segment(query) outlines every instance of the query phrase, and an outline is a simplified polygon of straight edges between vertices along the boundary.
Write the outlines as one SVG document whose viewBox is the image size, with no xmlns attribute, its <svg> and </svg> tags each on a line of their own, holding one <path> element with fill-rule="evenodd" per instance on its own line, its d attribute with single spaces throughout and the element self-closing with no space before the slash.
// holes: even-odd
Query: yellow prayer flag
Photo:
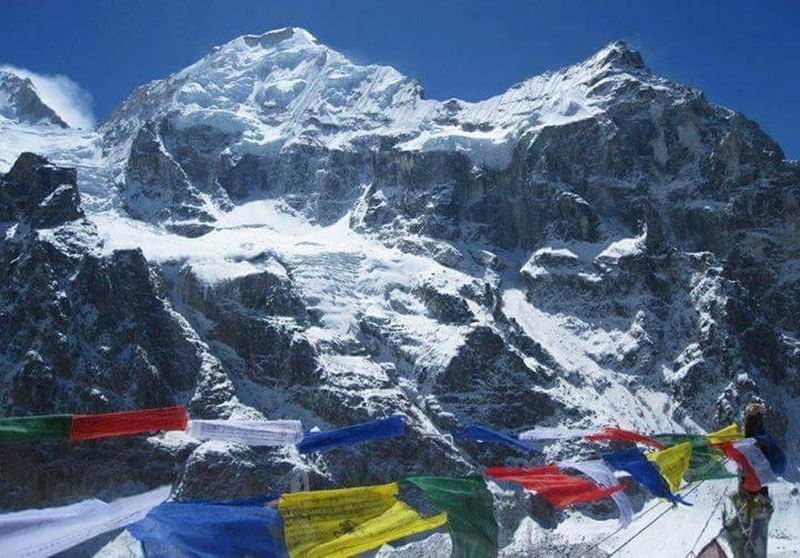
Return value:
<svg viewBox="0 0 800 558">
<path fill-rule="evenodd" d="M 734 423 L 718 431 L 706 435 L 709 444 L 719 444 L 733 441 L 741 439 L 743 436 L 737 424 Z"/>
<path fill-rule="evenodd" d="M 442 526 L 447 523 L 447 514 L 443 513 L 427 518 L 423 518 L 413 509 L 403 502 L 397 501 L 392 507 L 383 514 L 359 525 L 351 531 L 329 542 L 312 548 L 302 555 L 311 558 L 342 557 L 351 557 L 375 549 L 380 548 L 383 544 Z"/>
<path fill-rule="evenodd" d="M 284 494 L 277 505 L 284 518 L 284 530 L 287 547 L 292 558 L 299 556 L 307 556 L 313 548 L 333 540 L 353 530 L 360 525 L 383 514 L 397 502 L 396 496 L 399 490 L 398 482 L 384 485 Z"/>
<path fill-rule="evenodd" d="M 676 493 L 680 488 L 681 482 L 689 466 L 692 452 L 692 447 L 690 442 L 685 442 L 665 449 L 646 454 L 647 459 L 656 464 L 662 475 L 669 485 L 671 492 Z"/>
</svg>

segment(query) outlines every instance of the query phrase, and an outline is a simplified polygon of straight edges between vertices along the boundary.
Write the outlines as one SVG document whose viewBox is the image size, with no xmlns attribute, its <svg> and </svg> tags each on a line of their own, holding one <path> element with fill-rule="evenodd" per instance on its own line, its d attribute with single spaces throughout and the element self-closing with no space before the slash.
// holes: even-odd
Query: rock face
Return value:
<svg viewBox="0 0 800 558">
<path fill-rule="evenodd" d="M 5 414 L 15 415 L 110 411 L 127 408 L 162 406 L 186 401 L 201 374 L 203 360 L 201 344 L 189 335 L 183 323 L 159 294 L 159 278 L 139 250 L 121 250 L 104 257 L 98 251 L 100 243 L 95 227 L 83 217 L 73 169 L 59 168 L 32 154 L 22 154 L 10 172 L 0 180 L 0 188 L 5 204 L 4 237 L 0 244 L 0 309 L 0 351 L 7 366 L 0 392 Z M 87 466 L 75 467 L 72 449 L 62 444 L 26 444 L 2 456 L 5 487 L 1 505 L 23 508 L 54 494 L 68 494 L 72 489 L 105 491 L 113 475 L 126 474 L 132 481 L 168 478 L 174 458 L 156 450 L 144 469 L 138 464 L 144 451 L 153 451 L 143 439 L 99 443 L 93 448 L 78 448 Z M 47 466 L 38 469 L 30 464 L 63 460 L 65 469 L 55 476 Z M 100 461 L 115 453 L 120 459 L 114 468 Z"/>
<path fill-rule="evenodd" d="M 395 441 L 317 455 L 198 442 L 179 434 L 71 447 L 30 445 L 0 459 L 11 489 L 0 500 L 4 506 L 23 507 L 52 500 L 49 469 L 25 466 L 52 451 L 76 484 L 56 491 L 61 498 L 125 492 L 113 475 L 150 486 L 173 479 L 180 497 L 231 497 L 265 491 L 389 481 L 413 472 L 456 474 L 515 455 L 495 446 L 455 443 L 444 435 L 474 422 L 512 431 L 537 425 L 620 426 L 650 431 L 713 429 L 735 418 L 749 397 L 762 396 L 772 407 L 776 431 L 794 464 L 800 454 L 795 400 L 800 372 L 800 234 L 800 170 L 757 125 L 736 112 L 710 104 L 698 90 L 660 78 L 625 43 L 613 43 L 581 63 L 526 80 L 499 96 L 477 103 L 426 100 L 420 84 L 385 66 L 358 66 L 301 30 L 292 28 L 233 40 L 181 72 L 138 88 L 99 129 L 103 155 L 79 175 L 26 153 L 0 181 L 1 259 L 0 354 L 6 365 L 0 396 L 5 413 L 79 412 L 186 403 L 194 417 L 300 418 L 309 426 L 330 428 L 397 413 L 406 416 L 409 434 Z M 510 542 L 527 503 L 508 507 L 503 537 Z M 77 190 L 87 185 L 100 211 L 82 211 Z M 135 463 L 146 453 L 149 470 L 109 463 Z M 83 478 L 87 461 L 102 473 Z M 543 523 L 565 520 L 535 513 Z M 555 443 L 551 458 L 568 451 Z"/>
<path fill-rule="evenodd" d="M 23 153 L 0 183 L 0 220 L 5 221 L 23 221 L 37 228 L 51 228 L 84 217 L 80 202 L 74 169 L 56 167 L 49 164 L 43 157 L 30 153 Z"/>
<path fill-rule="evenodd" d="M 55 111 L 44 103 L 39 96 L 33 83 L 30 79 L 21 77 L 9 71 L 0 69 L 0 117 L 4 117 L 18 123 L 41 125 L 51 125 L 62 128 L 67 128 L 68 126 Z"/>
</svg>

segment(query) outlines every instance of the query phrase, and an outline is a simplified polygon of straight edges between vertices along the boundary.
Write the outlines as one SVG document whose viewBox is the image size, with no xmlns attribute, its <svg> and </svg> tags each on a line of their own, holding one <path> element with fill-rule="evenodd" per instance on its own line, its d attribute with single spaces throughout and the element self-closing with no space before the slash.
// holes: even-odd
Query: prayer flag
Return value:
<svg viewBox="0 0 800 558">
<path fill-rule="evenodd" d="M 559 427 L 538 427 L 523 432 L 518 435 L 519 440 L 552 440 L 559 439 L 582 438 L 596 433 L 596 430 L 584 429 L 575 429 Z"/>
<path fill-rule="evenodd" d="M 558 464 L 561 469 L 568 468 L 572 468 L 577 470 L 590 478 L 601 487 L 609 488 L 619 484 L 618 480 L 613 473 L 602 460 L 590 460 L 579 462 L 562 462 Z M 633 515 L 633 509 L 632 504 L 629 498 L 624 492 L 620 491 L 610 495 L 617 505 L 619 509 L 619 520 L 622 528 L 626 527 L 631 522 Z"/>
<path fill-rule="evenodd" d="M 603 459 L 611 468 L 628 472 L 636 481 L 648 488 L 654 495 L 665 498 L 673 502 L 691 505 L 679 496 L 672 493 L 667 483 L 658 470 L 644 455 L 640 449 L 631 449 L 617 452 L 603 456 Z"/>
<path fill-rule="evenodd" d="M 734 423 L 718 431 L 707 434 L 706 437 L 710 445 L 716 444 L 720 444 L 742 439 L 742 434 L 737 424 Z"/>
<path fill-rule="evenodd" d="M 283 557 L 288 556 L 283 536 L 283 517 L 276 509 L 265 506 L 266 502 L 276 499 L 277 494 L 261 497 L 238 500 L 191 502 L 170 502 L 162 504 L 150 511 L 144 519 L 129 527 L 130 534 L 142 543 L 145 554 L 148 558 L 172 557 L 176 556 L 200 558 L 249 556 L 256 557 Z"/>
<path fill-rule="evenodd" d="M 756 438 L 745 438 L 745 439 L 720 445 L 725 454 L 736 462 L 744 472 L 743 487 L 750 492 L 758 492 L 764 485 L 775 482 L 777 478 L 767 458 L 758 446 Z"/>
<path fill-rule="evenodd" d="M 554 506 L 559 508 L 563 508 L 580 503 L 598 500 L 625 489 L 625 485 L 619 484 L 606 488 L 602 488 L 584 478 L 563 474 L 555 464 L 542 467 L 532 468 L 519 468 L 491 467 L 486 470 L 486 474 L 499 480 L 506 480 L 519 482 L 527 489 L 534 491 Z"/>
<path fill-rule="evenodd" d="M 4 556 L 46 557 L 60 553 L 104 533 L 122 528 L 145 517 L 150 510 L 168 498 L 170 493 L 170 487 L 166 486 L 139 495 L 120 499 L 107 503 L 97 500 L 90 500 L 68 506 L 8 513 L 0 515 L 0 547 Z"/>
<path fill-rule="evenodd" d="M 310 549 L 306 552 L 293 554 L 293 556 L 307 556 L 311 558 L 323 558 L 335 556 L 355 556 L 374 549 L 380 548 L 383 544 L 440 527 L 447 523 L 447 514 L 443 513 L 427 518 L 423 518 L 413 509 L 403 502 L 397 500 L 390 508 L 380 515 L 355 526 L 355 528 L 332 540 Z"/>
<path fill-rule="evenodd" d="M 785 472 L 786 466 L 786 457 L 781 449 L 769 434 L 764 434 L 762 435 L 756 435 L 756 438 L 759 443 L 758 445 L 763 452 L 769 462 L 772 469 L 776 475 L 781 475 Z"/>
<path fill-rule="evenodd" d="M 689 467 L 692 450 L 692 446 L 690 442 L 686 442 L 661 450 L 647 453 L 646 458 L 657 465 L 663 478 L 667 481 L 671 491 L 674 493 L 680 490 L 683 477 Z"/>
<path fill-rule="evenodd" d="M 189 420 L 187 432 L 194 437 L 201 440 L 219 440 L 229 442 L 239 443 L 250 446 L 272 446 L 295 445 L 303 439 L 302 422 L 295 420 L 282 420 L 266 421 L 250 420 L 246 421 L 228 420 Z"/>
<path fill-rule="evenodd" d="M 684 479 L 688 482 L 695 482 L 700 480 L 723 479 L 737 476 L 726 469 L 724 464 L 725 454 L 720 450 L 710 446 L 707 435 L 669 434 L 661 434 L 654 437 L 669 447 L 687 442 L 691 444 L 692 448 L 689 467 L 684 475 Z"/>
<path fill-rule="evenodd" d="M 664 445 L 654 438 L 636 433 L 631 431 L 609 426 L 607 426 L 599 433 L 586 436 L 585 439 L 591 441 L 624 441 L 648 445 L 659 449 L 663 449 Z"/>
<path fill-rule="evenodd" d="M 530 445 L 519 440 L 516 436 L 496 431 L 480 426 L 468 426 L 461 432 L 454 435 L 456 439 L 472 440 L 486 442 L 498 442 L 503 443 L 521 450 L 527 453 L 541 453 L 540 450 Z"/>
<path fill-rule="evenodd" d="M 307 432 L 297 446 L 300 453 L 308 453 L 327 450 L 333 448 L 353 445 L 371 441 L 386 439 L 399 436 L 404 434 L 404 422 L 402 416 L 396 415 L 391 417 L 367 422 L 335 430 L 318 432 Z"/>
<path fill-rule="evenodd" d="M 181 406 L 174 407 L 102 414 L 84 415 L 74 415 L 70 439 L 75 440 L 81 440 L 137 434 L 158 431 L 185 430 L 188 422 L 188 418 L 185 407 Z"/>
<path fill-rule="evenodd" d="M 0 444 L 4 443 L 38 439 L 69 439 L 73 419 L 72 415 L 63 414 L 61 415 L 54 415 L 0 418 Z"/>
<path fill-rule="evenodd" d="M 494 516 L 492 495 L 482 477 L 451 477 L 418 476 L 402 479 L 400 483 L 409 483 L 416 486 L 441 510 L 447 513 L 452 543 L 452 556 L 463 558 L 495 558 L 498 553 L 498 526 Z"/>
<path fill-rule="evenodd" d="M 358 526 L 385 513 L 398 501 L 396 497 L 399 490 L 398 482 L 390 484 L 340 489 L 283 494 L 278 504 L 278 509 L 283 515 L 285 527 L 284 531 L 287 548 L 292 557 L 303 556 L 310 556 L 314 548 L 334 540 L 353 530 Z"/>
</svg>

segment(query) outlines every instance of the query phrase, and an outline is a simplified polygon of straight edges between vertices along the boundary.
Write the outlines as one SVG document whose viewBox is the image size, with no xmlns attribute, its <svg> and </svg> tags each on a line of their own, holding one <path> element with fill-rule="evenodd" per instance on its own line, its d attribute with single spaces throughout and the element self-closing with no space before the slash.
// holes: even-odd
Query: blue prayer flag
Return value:
<svg viewBox="0 0 800 558">
<path fill-rule="evenodd" d="M 756 438 L 759 443 L 758 445 L 769 462 L 771 468 L 776 475 L 782 475 L 786 469 L 786 456 L 778 445 L 769 434 L 764 434 L 762 435 L 757 435 Z"/>
<path fill-rule="evenodd" d="M 296 446 L 301 453 L 308 453 L 327 450 L 333 448 L 353 445 L 365 442 L 391 438 L 404 434 L 404 422 L 402 416 L 396 415 L 391 417 L 367 422 L 335 430 L 318 432 L 308 432 Z"/>
<path fill-rule="evenodd" d="M 497 442 L 504 443 L 528 453 L 541 453 L 541 450 L 525 443 L 521 441 L 514 435 L 492 430 L 486 427 L 473 425 L 465 428 L 462 432 L 454 434 L 454 438 L 458 439 L 482 441 L 485 442 Z"/>
<path fill-rule="evenodd" d="M 631 449 L 617 452 L 603 456 L 603 460 L 612 468 L 628 472 L 634 480 L 647 487 L 650 492 L 657 496 L 665 498 L 675 503 L 682 503 L 688 506 L 692 506 L 678 495 L 672 493 L 667 483 L 653 463 L 651 463 L 639 449 Z"/>
<path fill-rule="evenodd" d="M 283 532 L 284 528 L 282 515 L 275 509 L 263 505 L 278 496 L 271 495 L 262 497 L 237 500 L 190 502 L 166 502 L 151 510 L 145 518 L 128 528 L 130 534 L 140 541 L 148 558 L 172 557 L 177 556 L 199 558 L 251 556 L 256 557 L 288 557 Z"/>
</svg>

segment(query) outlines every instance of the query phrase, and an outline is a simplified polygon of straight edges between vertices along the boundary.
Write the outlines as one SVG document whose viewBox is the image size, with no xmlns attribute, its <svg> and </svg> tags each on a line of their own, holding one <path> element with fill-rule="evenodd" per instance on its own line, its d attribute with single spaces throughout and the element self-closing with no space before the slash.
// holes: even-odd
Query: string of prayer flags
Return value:
<svg viewBox="0 0 800 558">
<path fill-rule="evenodd" d="M 521 450 L 526 453 L 542 453 L 540 450 L 520 440 L 514 435 L 492 430 L 482 426 L 469 426 L 459 433 L 454 434 L 454 438 L 458 439 L 479 441 L 484 442 L 499 442 Z"/>
<path fill-rule="evenodd" d="M 627 472 L 638 482 L 646 487 L 654 495 L 667 499 L 675 503 L 682 503 L 688 506 L 692 505 L 677 495 L 672 493 L 669 486 L 653 463 L 649 461 L 640 449 L 630 449 L 616 452 L 603 456 L 602 459 L 613 469 Z"/>
<path fill-rule="evenodd" d="M 423 518 L 408 506 L 397 499 L 399 483 L 390 483 L 384 485 L 284 494 L 278 504 L 279 511 L 283 514 L 285 526 L 284 531 L 287 547 L 291 557 L 346 556 L 380 547 L 387 542 L 443 525 L 447 520 L 447 514 L 442 514 L 429 518 Z"/>
<path fill-rule="evenodd" d="M 452 556 L 463 558 L 495 558 L 499 551 L 498 535 L 499 529 L 494 516 L 493 497 L 482 477 L 454 477 L 416 476 L 402 479 L 400 483 L 408 483 L 416 486 L 441 510 L 447 514 L 452 544 Z"/>
<path fill-rule="evenodd" d="M 70 439 L 75 440 L 85 440 L 145 433 L 158 431 L 185 430 L 188 423 L 188 417 L 185 407 L 181 406 L 174 407 L 102 414 L 84 415 L 74 415 L 73 418 Z"/>
<path fill-rule="evenodd" d="M 44 509 L 27 510 L 0 515 L 0 548 L 5 556 L 48 557 L 60 553 L 104 533 L 125 527 L 145 517 L 149 511 L 163 502 L 169 497 L 171 487 L 165 486 L 139 495 L 119 499 L 109 503 L 94 499 L 67 506 Z"/>
<path fill-rule="evenodd" d="M 295 420 L 276 420 L 272 421 L 256 420 L 189 420 L 187 429 L 187 433 L 200 440 L 217 440 L 242 444 L 254 447 L 259 446 L 274 446 L 295 445 L 303 439 L 302 422 Z"/>
<path fill-rule="evenodd" d="M 517 468 L 493 467 L 486 469 L 486 474 L 498 480 L 517 481 L 527 489 L 535 492 L 557 508 L 563 508 L 580 503 L 598 500 L 609 496 L 626 488 L 625 484 L 619 484 L 606 488 L 601 487 L 586 479 L 562 473 L 557 465 L 548 465 L 543 467 L 531 468 Z"/>
<path fill-rule="evenodd" d="M 694 482 L 702 480 L 725 479 L 737 476 L 725 467 L 725 454 L 709 444 L 709 437 L 705 435 L 667 434 L 662 434 L 654 436 L 668 447 L 684 443 L 691 443 L 692 449 L 689 466 L 683 477 L 688 482 Z"/>
<path fill-rule="evenodd" d="M 606 488 L 611 488 L 619 483 L 618 479 L 603 461 L 598 459 L 579 462 L 560 462 L 558 464 L 560 469 L 572 468 L 587 476 L 600 486 Z M 619 510 L 619 516 L 620 526 L 624 528 L 632 522 L 633 514 L 633 506 L 628 496 L 624 492 L 620 491 L 609 495 L 615 502 Z"/>
<path fill-rule="evenodd" d="M 208 557 L 260 556 L 281 558 L 288 556 L 283 533 L 284 527 L 282 515 L 275 509 L 264 504 L 278 498 L 277 493 L 267 496 L 237 500 L 190 502 L 168 502 L 160 505 L 149 512 L 146 517 L 128 528 L 131 535 L 141 542 L 145 555 L 149 558 L 163 558 L 177 556 Z"/>
<path fill-rule="evenodd" d="M 759 492 L 764 485 L 777 481 L 777 477 L 771 466 L 769 461 L 757 444 L 757 440 L 753 438 L 747 438 L 733 442 L 719 445 L 727 456 L 736 462 L 744 472 L 743 487 L 750 492 Z"/>
<path fill-rule="evenodd" d="M 375 420 L 330 431 L 312 432 L 307 432 L 297 446 L 300 453 L 308 453 L 321 451 L 373 441 L 392 438 L 403 435 L 405 428 L 402 416 L 395 415 L 388 418 Z"/>
<path fill-rule="evenodd" d="M 630 442 L 647 445 L 659 449 L 664 449 L 664 445 L 656 439 L 631 431 L 622 429 L 615 427 L 607 426 L 599 431 L 583 429 L 569 429 L 557 427 L 539 427 L 520 433 L 518 437 L 521 441 L 548 440 L 578 438 L 582 438 L 588 441 L 598 442 L 601 441 L 615 441 Z"/>
<path fill-rule="evenodd" d="M 68 439 L 72 428 L 73 416 L 67 414 L 38 416 L 0 418 L 0 444 L 38 439 Z"/>
<path fill-rule="evenodd" d="M 671 491 L 676 494 L 680 489 L 683 478 L 689 466 L 692 452 L 692 446 L 690 442 L 686 442 L 661 450 L 647 453 L 646 458 L 658 467 L 662 477 L 666 480 Z"/>
</svg>

